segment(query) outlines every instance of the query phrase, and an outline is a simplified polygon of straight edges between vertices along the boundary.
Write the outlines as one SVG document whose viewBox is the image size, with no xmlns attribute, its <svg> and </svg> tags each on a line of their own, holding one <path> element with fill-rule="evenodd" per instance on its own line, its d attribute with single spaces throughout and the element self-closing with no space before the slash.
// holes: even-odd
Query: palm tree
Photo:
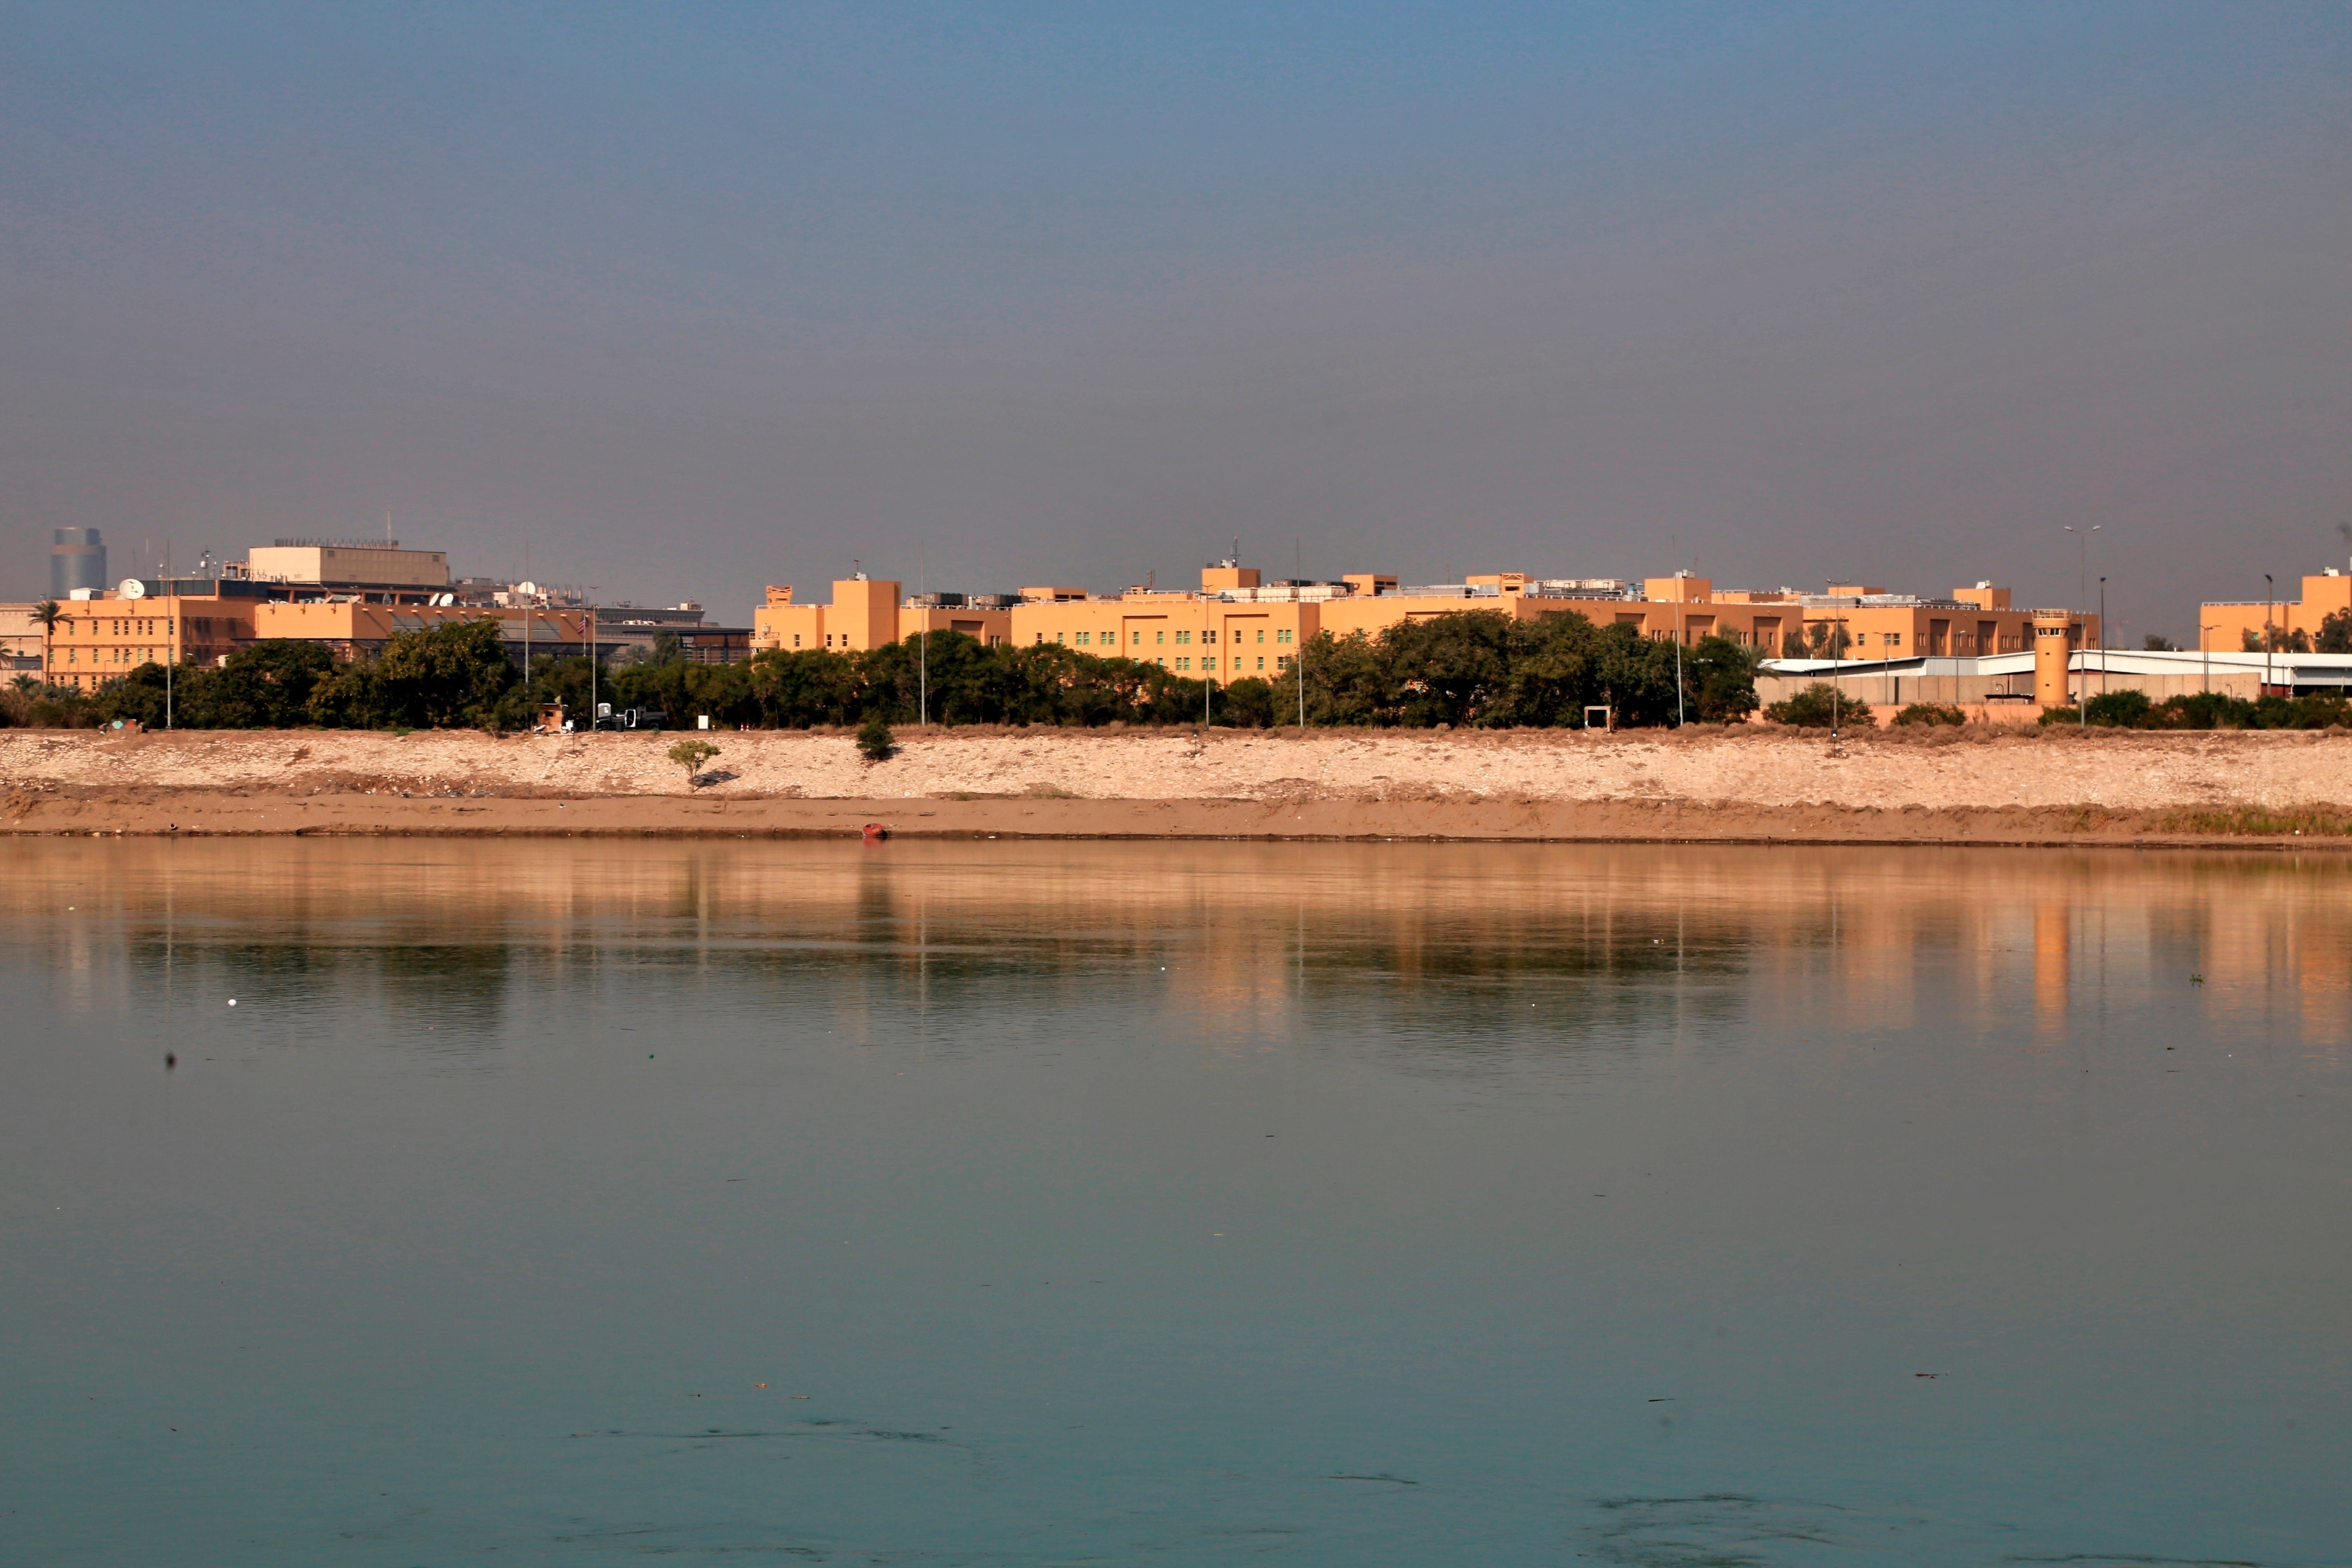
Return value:
<svg viewBox="0 0 2352 1568">
<path fill-rule="evenodd" d="M 24 673 L 17 676 L 12 684 L 14 688 L 19 694 L 28 697 L 40 689 L 41 683 L 29 673 Z"/>
<path fill-rule="evenodd" d="M 56 684 L 53 678 L 52 641 L 58 626 L 62 623 L 69 627 L 71 618 L 56 600 L 44 600 L 34 606 L 31 618 L 44 629 L 44 646 L 42 668 L 43 682 L 52 686 Z"/>
</svg>

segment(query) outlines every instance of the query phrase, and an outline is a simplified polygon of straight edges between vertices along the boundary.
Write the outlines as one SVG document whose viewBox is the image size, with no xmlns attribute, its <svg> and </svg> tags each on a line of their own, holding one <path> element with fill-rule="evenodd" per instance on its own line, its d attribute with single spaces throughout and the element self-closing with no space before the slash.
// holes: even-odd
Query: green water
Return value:
<svg viewBox="0 0 2352 1568">
<path fill-rule="evenodd" d="M 2352 860 L 1993 852 L 1363 846 L 37 840 L 0 845 L 0 1562 L 32 1564 L 880 1563 L 2351 1563 Z"/>
</svg>

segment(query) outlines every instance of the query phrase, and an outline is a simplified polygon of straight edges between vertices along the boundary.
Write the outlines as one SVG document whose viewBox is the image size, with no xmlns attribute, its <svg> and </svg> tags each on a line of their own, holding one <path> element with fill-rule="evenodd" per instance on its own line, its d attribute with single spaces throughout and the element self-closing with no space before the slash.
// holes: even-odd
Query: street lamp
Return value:
<svg viewBox="0 0 2352 1568">
<path fill-rule="evenodd" d="M 2099 617 L 2101 625 L 2101 649 L 2102 697 L 2108 691 L 2107 667 L 2105 656 L 2105 636 L 2107 625 L 2105 608 L 2105 588 L 2106 578 L 2104 574 L 2099 580 Z"/>
<path fill-rule="evenodd" d="M 2266 585 L 2264 645 L 2265 661 L 2263 695 L 2267 695 L 2272 675 L 2272 654 L 2275 637 L 2273 624 L 2273 620 L 2274 582 L 2273 574 L 2265 573 L 2264 577 Z"/>
<path fill-rule="evenodd" d="M 2207 634 L 2214 630 L 2221 629 L 2220 626 L 2200 624 L 2200 628 L 2203 672 L 2202 684 L 2204 693 L 2210 695 L 2210 640 Z"/>
</svg>

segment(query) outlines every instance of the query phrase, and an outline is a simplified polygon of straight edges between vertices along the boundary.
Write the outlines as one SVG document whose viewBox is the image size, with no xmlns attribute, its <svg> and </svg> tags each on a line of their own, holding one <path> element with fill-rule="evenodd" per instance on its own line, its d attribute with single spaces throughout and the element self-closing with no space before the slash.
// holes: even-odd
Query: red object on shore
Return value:
<svg viewBox="0 0 2352 1568">
<path fill-rule="evenodd" d="M 869 822 L 864 825 L 862 830 L 864 841 L 869 843 L 877 843 L 888 838 L 888 828 L 884 824 Z"/>
</svg>

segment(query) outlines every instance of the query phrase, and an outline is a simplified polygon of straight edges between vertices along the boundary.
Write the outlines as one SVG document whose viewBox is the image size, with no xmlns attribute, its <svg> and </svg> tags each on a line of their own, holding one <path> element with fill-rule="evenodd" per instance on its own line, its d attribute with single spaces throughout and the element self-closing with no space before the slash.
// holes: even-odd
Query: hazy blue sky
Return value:
<svg viewBox="0 0 2352 1568">
<path fill-rule="evenodd" d="M 1236 533 L 1250 562 L 1437 580 L 1495 568 L 1591 576 L 1698 566 L 1724 584 L 1817 584 L 1833 574 L 1931 591 L 1988 576 L 2040 603 L 2073 598 L 2076 552 L 2061 524 L 2103 525 L 2094 560 L 2124 631 L 2191 632 L 2193 603 L 2345 560 L 2336 524 L 2352 516 L 2352 8 L 2337 5 L 1382 5 L 1314 6 L 5 6 L 0 33 L 0 595 L 40 591 L 52 524 L 102 526 L 121 575 L 144 541 L 235 552 L 278 534 L 380 532 L 450 549 L 460 571 L 517 567 L 646 600 L 694 595 L 738 623 L 766 580 L 817 588 L 851 564 L 954 588 L 1187 580 Z"/>
</svg>

